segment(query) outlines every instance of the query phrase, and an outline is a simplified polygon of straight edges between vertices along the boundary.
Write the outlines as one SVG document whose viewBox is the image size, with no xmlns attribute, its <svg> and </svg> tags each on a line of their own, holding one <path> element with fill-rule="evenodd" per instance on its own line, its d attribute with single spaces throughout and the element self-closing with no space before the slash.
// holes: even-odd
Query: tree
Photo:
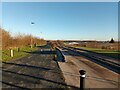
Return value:
<svg viewBox="0 0 120 90">
<path fill-rule="evenodd" d="M 115 42 L 113 38 L 112 37 L 109 43 L 114 43 Z"/>
<path fill-rule="evenodd" d="M 30 46 L 31 44 L 31 40 L 33 45 L 34 43 L 36 47 L 36 45 L 45 45 L 46 43 L 47 42 L 43 39 L 33 36 L 29 34 L 23 34 L 19 33 L 12 37 L 10 33 L 7 31 L 1 28 L 0 29 L 0 51 L 2 49 L 6 49 L 19 47 Z"/>
<path fill-rule="evenodd" d="M 1 36 L 2 40 L 1 38 L 2 42 L 2 49 L 7 48 L 12 44 L 12 38 L 9 32 L 4 30 L 5 29 L 0 28 L 0 32 L 2 33 L 2 38 Z"/>
</svg>

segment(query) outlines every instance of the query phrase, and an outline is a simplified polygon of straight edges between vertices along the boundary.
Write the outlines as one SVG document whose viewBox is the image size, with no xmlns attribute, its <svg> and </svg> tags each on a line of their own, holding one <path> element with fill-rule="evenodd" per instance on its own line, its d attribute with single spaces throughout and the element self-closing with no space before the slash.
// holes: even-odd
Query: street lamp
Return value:
<svg viewBox="0 0 120 90">
<path fill-rule="evenodd" d="M 32 35 L 31 38 L 31 49 L 32 47 L 32 41 L 33 43 L 32 39 Z M 36 23 L 32 22 L 31 21 L 31 25 L 34 25 Z"/>
<path fill-rule="evenodd" d="M 31 37 L 31 49 L 32 47 L 32 35 Z"/>
</svg>

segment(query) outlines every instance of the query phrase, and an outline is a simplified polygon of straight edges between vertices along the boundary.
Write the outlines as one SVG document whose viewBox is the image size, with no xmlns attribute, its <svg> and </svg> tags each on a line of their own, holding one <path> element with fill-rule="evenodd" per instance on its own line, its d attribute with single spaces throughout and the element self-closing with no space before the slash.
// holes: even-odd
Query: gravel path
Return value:
<svg viewBox="0 0 120 90">
<path fill-rule="evenodd" d="M 46 47 L 39 47 L 41 48 L 37 51 L 33 52 L 27 52 L 31 54 L 30 55 L 20 59 L 11 61 L 6 63 L 7 62 L 3 62 L 2 69 L 2 84 L 3 88 L 15 88 L 24 89 L 41 88 L 67 88 L 66 83 L 65 85 L 64 79 L 58 65 L 56 61 L 53 60 L 55 52 L 50 51 L 49 46 L 44 46 Z"/>
</svg>

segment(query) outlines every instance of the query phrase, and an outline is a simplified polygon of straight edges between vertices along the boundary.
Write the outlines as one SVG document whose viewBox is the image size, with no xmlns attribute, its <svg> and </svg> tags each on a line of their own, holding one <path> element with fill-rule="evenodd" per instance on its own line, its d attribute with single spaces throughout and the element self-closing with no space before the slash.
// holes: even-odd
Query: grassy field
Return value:
<svg viewBox="0 0 120 90">
<path fill-rule="evenodd" d="M 104 49 L 92 48 L 85 47 L 73 46 L 73 47 L 82 49 L 86 50 L 91 51 L 102 54 L 103 55 L 108 56 L 113 58 L 118 59 L 118 55 L 120 55 L 120 52 L 119 52 L 115 50 L 108 50 Z"/>
<path fill-rule="evenodd" d="M 21 47 L 19 53 L 17 49 L 18 48 L 15 48 L 13 49 L 14 53 L 14 57 L 11 57 L 10 54 L 10 50 L 3 50 L 2 53 L 2 61 L 7 61 L 18 58 L 23 57 L 29 54 L 25 52 L 30 52 L 31 50 L 34 51 L 38 49 L 38 47 L 32 47 L 34 48 L 26 47 Z M 39 46 L 40 46 L 40 45 L 39 44 Z"/>
</svg>

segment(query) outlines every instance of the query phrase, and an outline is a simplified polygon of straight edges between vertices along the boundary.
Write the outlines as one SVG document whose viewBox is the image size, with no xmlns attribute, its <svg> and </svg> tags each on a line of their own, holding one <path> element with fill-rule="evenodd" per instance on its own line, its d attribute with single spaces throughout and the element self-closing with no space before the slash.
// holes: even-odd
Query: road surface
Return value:
<svg viewBox="0 0 120 90">
<path fill-rule="evenodd" d="M 82 57 L 77 53 L 71 51 L 67 49 L 63 49 L 63 47 L 61 50 L 65 57 L 65 62 L 59 62 L 59 65 L 63 73 L 65 80 L 65 81 L 68 85 L 72 85 L 78 87 L 80 87 L 80 81 L 79 74 L 79 70 L 83 70 L 82 69 L 86 71 L 85 87 L 86 88 L 118 88 L 118 84 L 119 80 L 118 76 L 120 76 L 116 73 L 101 66 L 95 63 L 94 63 L 87 59 Z"/>
</svg>

